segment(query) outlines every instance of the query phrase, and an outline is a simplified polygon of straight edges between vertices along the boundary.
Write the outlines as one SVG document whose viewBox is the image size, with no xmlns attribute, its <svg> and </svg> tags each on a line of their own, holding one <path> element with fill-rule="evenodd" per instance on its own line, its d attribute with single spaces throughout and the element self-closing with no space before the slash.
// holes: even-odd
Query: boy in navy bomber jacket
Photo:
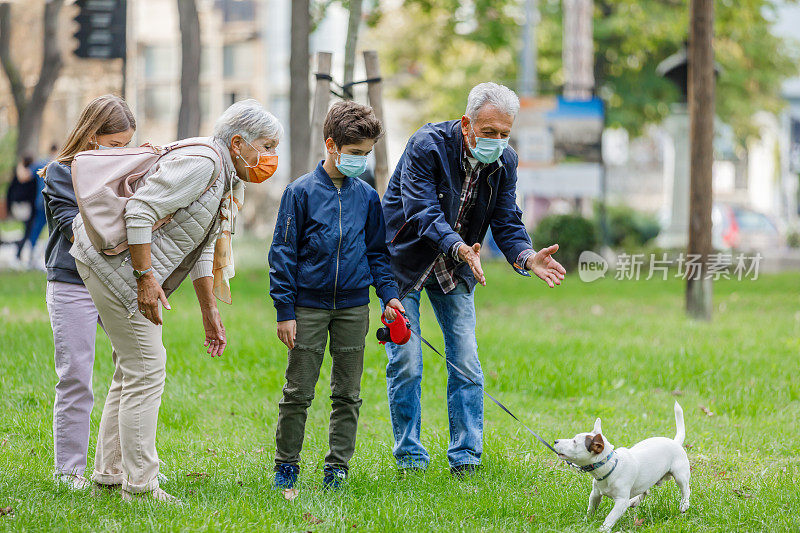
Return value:
<svg viewBox="0 0 800 533">
<path fill-rule="evenodd" d="M 396 310 L 404 311 L 399 299 L 398 287 L 389 266 L 390 260 L 385 238 L 385 224 L 378 193 L 358 177 L 366 170 L 367 155 L 384 132 L 371 108 L 352 102 L 339 102 L 330 109 L 323 126 L 327 157 L 311 172 L 291 183 L 284 191 L 269 255 L 270 273 L 270 294 L 277 312 L 277 335 L 289 350 L 285 384 L 280 402 L 276 435 L 275 488 L 292 488 L 297 478 L 307 412 L 313 398 L 329 334 L 332 360 L 331 393 L 332 406 L 329 435 L 329 451 L 325 459 L 323 483 L 326 488 L 338 488 L 347 476 L 349 462 L 354 452 L 358 416 L 365 341 L 369 318 L 369 286 L 374 284 L 378 296 L 386 305 L 384 313 L 387 320 L 395 320 Z"/>
</svg>

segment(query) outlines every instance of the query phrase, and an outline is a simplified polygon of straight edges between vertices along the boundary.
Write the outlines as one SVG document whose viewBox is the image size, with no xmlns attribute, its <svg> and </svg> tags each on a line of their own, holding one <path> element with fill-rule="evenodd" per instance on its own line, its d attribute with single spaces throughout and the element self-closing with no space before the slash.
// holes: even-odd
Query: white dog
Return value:
<svg viewBox="0 0 800 533">
<path fill-rule="evenodd" d="M 615 505 L 601 526 L 601 531 L 610 531 L 628 507 L 635 507 L 643 500 L 652 486 L 658 485 L 673 476 L 681 492 L 680 511 L 685 512 L 690 506 L 690 464 L 683 446 L 685 431 L 682 409 L 676 400 L 674 409 L 677 431 L 674 439 L 659 437 L 650 438 L 638 443 L 630 449 L 624 448 L 615 449 L 601 433 L 601 419 L 597 417 L 592 433 L 579 433 L 573 439 L 555 440 L 555 448 L 560 458 L 570 461 L 595 478 L 589 500 L 588 515 L 592 517 L 603 495 L 613 499 Z"/>
</svg>

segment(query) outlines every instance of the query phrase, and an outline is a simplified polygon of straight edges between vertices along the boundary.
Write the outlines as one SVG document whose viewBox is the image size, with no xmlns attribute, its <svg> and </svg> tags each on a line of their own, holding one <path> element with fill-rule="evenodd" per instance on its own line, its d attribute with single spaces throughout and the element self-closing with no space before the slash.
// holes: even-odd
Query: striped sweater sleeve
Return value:
<svg viewBox="0 0 800 533">
<path fill-rule="evenodd" d="M 134 193 L 128 202 L 125 210 L 128 244 L 145 244 L 151 242 L 153 225 L 159 220 L 187 206 L 199 198 L 209 184 L 214 172 L 214 162 L 207 157 L 192 155 L 182 156 L 177 154 L 173 157 L 161 161 L 157 170 L 147 178 L 145 185 Z"/>
<path fill-rule="evenodd" d="M 216 241 L 216 237 L 212 237 L 209 242 L 203 250 L 200 257 L 191 270 L 189 274 L 191 280 L 193 281 L 205 277 L 213 277 L 213 260 Z"/>
</svg>

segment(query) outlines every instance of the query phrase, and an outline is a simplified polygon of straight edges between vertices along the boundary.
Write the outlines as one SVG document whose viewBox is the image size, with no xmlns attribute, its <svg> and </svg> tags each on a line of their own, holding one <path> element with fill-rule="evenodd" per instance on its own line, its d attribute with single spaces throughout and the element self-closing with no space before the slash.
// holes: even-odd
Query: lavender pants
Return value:
<svg viewBox="0 0 800 533">
<path fill-rule="evenodd" d="M 85 286 L 60 282 L 49 281 L 47 285 L 46 300 L 52 328 L 55 348 L 55 368 L 58 379 L 55 389 L 55 398 L 53 414 L 54 456 L 56 476 L 63 474 L 82 475 L 86 467 L 90 427 L 90 416 L 93 405 L 92 374 L 95 355 L 95 340 L 99 315 Z"/>
</svg>

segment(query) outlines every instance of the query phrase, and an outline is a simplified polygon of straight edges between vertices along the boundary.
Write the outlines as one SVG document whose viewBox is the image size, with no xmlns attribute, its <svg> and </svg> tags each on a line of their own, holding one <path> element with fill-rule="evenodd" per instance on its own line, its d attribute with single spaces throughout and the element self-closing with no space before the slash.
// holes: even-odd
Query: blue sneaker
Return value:
<svg viewBox="0 0 800 533">
<path fill-rule="evenodd" d="M 335 490 L 340 488 L 346 479 L 348 474 L 348 470 L 342 467 L 326 464 L 323 471 L 324 476 L 323 479 L 323 484 L 325 489 Z"/>
<path fill-rule="evenodd" d="M 298 476 L 299 470 L 299 465 L 284 463 L 275 466 L 274 470 L 275 472 L 274 487 L 280 490 L 293 488 Z"/>
</svg>

